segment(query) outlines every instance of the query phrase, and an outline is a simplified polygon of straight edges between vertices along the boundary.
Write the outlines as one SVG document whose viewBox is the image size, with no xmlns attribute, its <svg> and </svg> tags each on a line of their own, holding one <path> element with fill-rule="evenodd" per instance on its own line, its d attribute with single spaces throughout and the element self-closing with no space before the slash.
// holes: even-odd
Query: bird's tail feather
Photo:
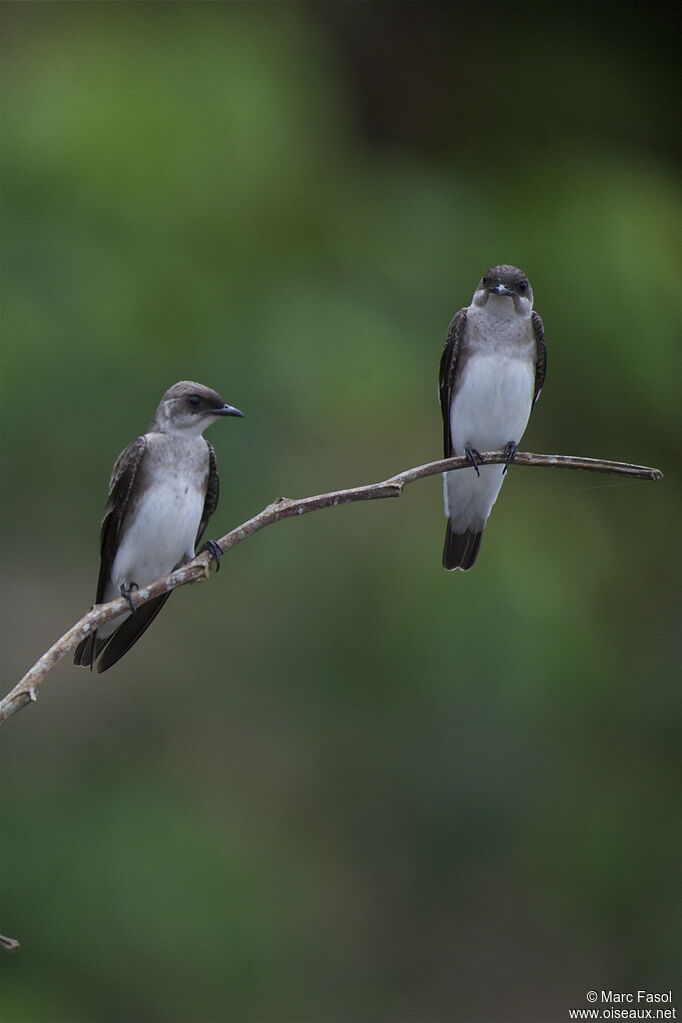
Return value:
<svg viewBox="0 0 682 1023">
<path fill-rule="evenodd" d="M 97 658 L 108 641 L 110 637 L 100 639 L 96 630 L 84 638 L 76 648 L 74 655 L 74 664 L 92 668 Z"/>
<path fill-rule="evenodd" d="M 134 644 L 146 630 L 161 610 L 172 591 L 170 591 L 150 600 L 137 608 L 118 628 L 105 642 L 104 650 L 97 664 L 97 671 L 101 673 L 109 668 L 119 660 Z"/>
<path fill-rule="evenodd" d="M 481 541 L 482 531 L 476 532 L 469 530 L 458 533 L 454 531 L 450 521 L 447 522 L 442 562 L 444 568 L 449 571 L 456 569 L 467 570 L 472 567 L 477 557 Z"/>
</svg>

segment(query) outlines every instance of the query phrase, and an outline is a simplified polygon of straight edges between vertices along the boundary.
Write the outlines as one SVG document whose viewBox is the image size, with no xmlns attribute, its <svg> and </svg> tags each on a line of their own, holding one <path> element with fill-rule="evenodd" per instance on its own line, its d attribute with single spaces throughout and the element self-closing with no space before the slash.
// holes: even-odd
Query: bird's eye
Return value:
<svg viewBox="0 0 682 1023">
<path fill-rule="evenodd" d="M 517 286 L 519 292 L 525 292 L 529 286 L 527 281 L 520 281 Z"/>
<path fill-rule="evenodd" d="M 490 276 L 486 273 L 482 278 L 482 284 L 487 286 L 490 282 Z"/>
<path fill-rule="evenodd" d="M 187 402 L 189 406 L 196 409 L 201 403 L 201 398 L 197 395 L 192 395 L 188 397 Z"/>
</svg>

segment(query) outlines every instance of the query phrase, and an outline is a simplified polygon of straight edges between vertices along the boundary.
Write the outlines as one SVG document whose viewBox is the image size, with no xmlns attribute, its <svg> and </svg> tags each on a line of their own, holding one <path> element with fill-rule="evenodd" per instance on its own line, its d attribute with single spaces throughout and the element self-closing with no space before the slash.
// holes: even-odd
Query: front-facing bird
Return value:
<svg viewBox="0 0 682 1023">
<path fill-rule="evenodd" d="M 76 648 L 75 664 L 94 666 L 101 672 L 110 667 L 129 650 L 155 618 L 170 595 L 170 591 L 135 608 L 132 594 L 194 558 L 195 549 L 218 502 L 219 484 L 214 450 L 201 434 L 217 418 L 244 414 L 226 403 L 216 391 L 192 381 L 180 381 L 164 393 L 148 432 L 138 438 L 120 454 L 112 470 L 108 499 L 102 524 L 100 546 L 101 557 L 96 604 L 108 602 L 122 595 L 127 597 L 132 609 L 89 634 Z"/>
<path fill-rule="evenodd" d="M 465 454 L 472 466 L 443 474 L 444 508 L 448 519 L 443 555 L 443 565 L 447 570 L 471 568 L 478 553 L 483 529 L 503 482 L 507 466 L 513 458 L 543 384 L 546 366 L 546 352 L 542 319 L 533 309 L 533 293 L 526 275 L 518 268 L 508 265 L 498 265 L 485 272 L 476 288 L 470 305 L 457 311 L 451 323 L 440 363 L 440 400 L 443 419 L 445 458 Z M 479 465 L 479 451 L 506 451 L 507 465 Z"/>
</svg>

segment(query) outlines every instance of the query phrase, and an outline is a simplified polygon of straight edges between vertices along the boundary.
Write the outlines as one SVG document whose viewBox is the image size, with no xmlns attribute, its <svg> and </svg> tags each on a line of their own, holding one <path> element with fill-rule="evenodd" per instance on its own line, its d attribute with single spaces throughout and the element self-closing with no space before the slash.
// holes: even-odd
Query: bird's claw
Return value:
<svg viewBox="0 0 682 1023">
<path fill-rule="evenodd" d="M 222 551 L 217 541 L 207 540 L 200 549 L 199 553 L 207 552 L 215 563 L 216 571 L 220 571 L 221 563 Z"/>
<path fill-rule="evenodd" d="M 518 449 L 516 442 L 510 441 L 505 445 L 504 452 L 506 459 L 504 463 L 503 474 L 506 474 L 508 467 L 514 460 Z"/>
<path fill-rule="evenodd" d="M 140 588 L 138 586 L 135 582 L 131 582 L 127 588 L 123 582 L 119 587 L 119 591 L 122 597 L 126 599 L 130 608 L 131 613 L 135 611 L 136 608 L 132 598 L 132 593 Z"/>
<path fill-rule="evenodd" d="M 467 459 L 475 470 L 478 477 L 480 477 L 480 473 L 479 466 L 482 460 L 480 453 L 469 444 L 467 443 L 465 446 L 464 452 Z"/>
</svg>

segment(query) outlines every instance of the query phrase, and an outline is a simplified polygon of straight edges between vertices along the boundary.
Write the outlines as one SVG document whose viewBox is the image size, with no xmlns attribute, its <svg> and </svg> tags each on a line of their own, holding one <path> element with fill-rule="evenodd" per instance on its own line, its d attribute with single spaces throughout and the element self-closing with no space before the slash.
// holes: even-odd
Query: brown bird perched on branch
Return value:
<svg viewBox="0 0 682 1023">
<path fill-rule="evenodd" d="M 470 305 L 457 311 L 451 323 L 440 363 L 439 391 L 444 430 L 444 456 L 466 455 L 472 467 L 443 474 L 444 508 L 448 520 L 442 561 L 444 568 L 467 570 L 473 566 L 479 550 L 483 529 L 502 485 L 508 464 L 512 461 L 545 378 L 546 352 L 542 319 L 533 309 L 533 291 L 524 272 L 510 265 L 498 265 L 485 272 L 476 288 Z M 479 465 L 479 452 L 505 450 L 507 457 L 506 465 Z"/>
<path fill-rule="evenodd" d="M 164 393 L 148 432 L 139 437 L 120 454 L 114 466 L 101 530 L 100 549 L 101 555 L 96 604 L 105 603 L 124 595 L 128 600 L 131 610 L 102 626 L 79 643 L 74 655 L 74 663 L 105 671 L 120 659 L 143 634 L 171 595 L 169 591 L 135 608 L 133 593 L 191 560 L 218 502 L 219 484 L 214 450 L 201 434 L 218 418 L 244 414 L 224 401 L 216 391 L 192 381 L 180 381 Z M 221 550 L 209 540 L 204 546 L 218 562 Z"/>
</svg>

